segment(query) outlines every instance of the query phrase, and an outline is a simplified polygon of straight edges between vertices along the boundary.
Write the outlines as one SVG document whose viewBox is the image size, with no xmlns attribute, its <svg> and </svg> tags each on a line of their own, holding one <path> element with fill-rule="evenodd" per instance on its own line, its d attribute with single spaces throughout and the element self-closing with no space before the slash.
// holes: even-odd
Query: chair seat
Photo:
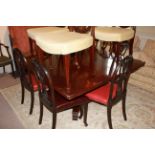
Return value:
<svg viewBox="0 0 155 155">
<path fill-rule="evenodd" d="M 3 66 L 7 64 L 11 63 L 12 60 L 9 58 L 5 56 L 0 56 L 0 66 Z"/>
<path fill-rule="evenodd" d="M 80 51 L 81 51 L 88 48 L 93 45 L 93 37 L 88 34 L 83 34 L 74 32 L 58 31 L 56 32 L 55 32 L 43 34 L 40 36 L 36 37 L 36 44 L 44 51 L 50 54 L 61 55 L 65 55 L 73 53 Z"/>
<path fill-rule="evenodd" d="M 110 85 L 111 85 L 109 82 L 108 84 L 97 89 L 91 92 L 86 94 L 86 98 L 87 96 L 90 100 L 98 102 L 102 104 L 107 105 L 108 103 L 109 96 L 110 90 Z M 114 85 L 113 94 L 112 92 L 112 97 L 113 99 L 116 95 L 117 87 L 117 85 Z"/>
<path fill-rule="evenodd" d="M 36 28 L 32 28 L 27 30 L 28 35 L 31 39 L 35 40 L 37 36 L 41 35 L 45 33 L 53 32 L 58 31 L 70 31 L 66 28 L 54 27 L 55 26 L 51 27 L 46 27 Z"/>
<path fill-rule="evenodd" d="M 129 28 L 110 27 L 96 27 L 95 30 L 95 38 L 102 41 L 106 41 L 119 42 L 126 41 L 132 39 L 134 36 L 134 30 L 133 30 Z"/>
</svg>

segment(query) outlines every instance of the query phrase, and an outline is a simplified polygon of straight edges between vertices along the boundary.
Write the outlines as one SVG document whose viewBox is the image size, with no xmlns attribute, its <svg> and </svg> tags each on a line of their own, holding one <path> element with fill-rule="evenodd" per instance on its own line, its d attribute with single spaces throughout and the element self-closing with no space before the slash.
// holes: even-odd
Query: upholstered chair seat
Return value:
<svg viewBox="0 0 155 155">
<path fill-rule="evenodd" d="M 105 105 L 109 104 L 108 103 L 109 95 L 110 91 L 110 87 L 111 83 L 109 82 L 108 84 L 97 89 L 91 92 L 86 94 L 86 97 L 90 98 L 89 99 Z M 112 97 L 113 99 L 116 95 L 117 89 L 117 85 L 114 85 L 113 94 L 112 92 Z"/>
<path fill-rule="evenodd" d="M 75 32 L 57 31 L 57 32 L 48 33 L 40 35 L 41 36 L 36 37 L 36 43 L 41 49 L 47 53 L 51 54 L 60 55 L 65 55 L 78 52 L 88 48 L 92 46 L 93 44 L 93 37 L 88 34 L 83 34 Z"/>
<path fill-rule="evenodd" d="M 102 41 L 108 41 L 117 42 L 121 42 L 129 40 L 133 38 L 134 37 L 134 33 L 135 33 L 133 29 L 129 28 L 125 28 L 113 27 L 96 27 L 95 30 L 95 38 Z"/>
<path fill-rule="evenodd" d="M 32 39 L 35 40 L 37 36 L 41 35 L 45 33 L 53 32 L 58 31 L 70 31 L 66 28 L 54 27 L 55 26 L 51 27 L 47 27 L 35 28 L 27 29 L 28 36 Z"/>
</svg>

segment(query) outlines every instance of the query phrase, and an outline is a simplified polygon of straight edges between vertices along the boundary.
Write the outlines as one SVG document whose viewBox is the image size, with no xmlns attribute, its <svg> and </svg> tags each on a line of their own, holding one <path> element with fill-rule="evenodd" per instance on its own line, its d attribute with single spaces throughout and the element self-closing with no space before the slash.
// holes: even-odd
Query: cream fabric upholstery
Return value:
<svg viewBox="0 0 155 155">
<path fill-rule="evenodd" d="M 29 37 L 34 40 L 36 39 L 36 36 L 41 35 L 45 33 L 53 32 L 58 31 L 70 31 L 66 28 L 54 27 L 55 26 L 51 27 L 47 27 L 35 28 L 28 29 L 27 32 Z"/>
<path fill-rule="evenodd" d="M 120 42 L 132 39 L 134 36 L 134 30 L 130 29 L 121 28 L 117 27 L 96 27 L 95 30 L 95 37 L 97 40 L 106 41 L 113 41 Z"/>
<path fill-rule="evenodd" d="M 36 43 L 41 49 L 47 53 L 51 54 L 60 55 L 65 55 L 77 52 L 88 48 L 93 45 L 93 37 L 88 34 L 83 34 L 74 32 L 58 31 L 56 32 L 55 32 L 43 34 L 40 36 L 36 37 Z"/>
</svg>

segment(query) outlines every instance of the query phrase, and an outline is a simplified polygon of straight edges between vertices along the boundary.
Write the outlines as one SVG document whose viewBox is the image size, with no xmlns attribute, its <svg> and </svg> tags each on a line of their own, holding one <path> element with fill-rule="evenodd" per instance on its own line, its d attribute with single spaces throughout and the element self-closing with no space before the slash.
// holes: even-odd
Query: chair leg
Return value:
<svg viewBox="0 0 155 155">
<path fill-rule="evenodd" d="M 3 66 L 3 73 L 5 73 L 5 66 Z"/>
<path fill-rule="evenodd" d="M 25 103 L 24 102 L 25 90 L 23 85 L 21 83 L 22 95 L 21 100 L 21 104 Z"/>
<path fill-rule="evenodd" d="M 54 112 L 53 114 L 53 118 L 52 129 L 55 129 L 56 127 L 56 125 L 57 113 Z"/>
<path fill-rule="evenodd" d="M 81 119 L 83 115 L 83 108 L 84 107 L 80 106 L 80 114 L 79 118 Z"/>
<path fill-rule="evenodd" d="M 39 124 L 42 124 L 43 112 L 43 104 L 40 100 L 40 113 L 39 120 Z"/>
<path fill-rule="evenodd" d="M 29 114 L 31 115 L 33 113 L 34 101 L 34 92 L 35 91 L 31 90 L 31 101 L 30 110 Z"/>
<path fill-rule="evenodd" d="M 84 122 L 85 126 L 88 126 L 87 119 L 88 106 L 88 103 L 84 105 Z"/>
<path fill-rule="evenodd" d="M 125 121 L 127 120 L 126 111 L 126 95 L 125 95 L 122 100 L 122 107 L 123 117 Z"/>
<path fill-rule="evenodd" d="M 107 115 L 109 127 L 110 129 L 114 128 L 112 126 L 111 114 L 111 111 L 112 107 L 108 106 L 107 109 Z"/>
<path fill-rule="evenodd" d="M 15 71 L 14 70 L 13 63 L 11 63 L 12 73 L 13 76 L 15 76 Z"/>
</svg>

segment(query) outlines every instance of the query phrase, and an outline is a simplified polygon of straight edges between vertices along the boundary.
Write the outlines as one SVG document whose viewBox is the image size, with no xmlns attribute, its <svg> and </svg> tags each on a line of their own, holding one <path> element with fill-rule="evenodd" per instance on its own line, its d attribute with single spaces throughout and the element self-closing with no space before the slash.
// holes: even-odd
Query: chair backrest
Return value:
<svg viewBox="0 0 155 155">
<path fill-rule="evenodd" d="M 78 32 L 81 33 L 86 33 L 90 31 L 92 27 L 93 26 L 68 26 L 69 30 L 72 31 Z"/>
<path fill-rule="evenodd" d="M 103 42 L 102 45 L 102 49 L 104 52 L 104 56 L 109 58 L 110 57 L 114 58 L 115 57 L 123 56 L 132 55 L 133 51 L 133 44 L 136 32 L 136 26 L 118 26 L 120 28 L 125 29 L 132 29 L 134 31 L 134 35 L 132 39 L 126 41 L 120 42 Z M 117 27 L 117 26 L 113 26 L 113 27 Z M 116 50 L 117 52 L 117 53 L 115 52 Z M 108 50 L 105 49 L 110 49 Z"/>
<path fill-rule="evenodd" d="M 55 100 L 54 91 L 52 78 L 49 74 L 48 70 L 35 59 L 31 59 L 33 60 L 31 61 L 34 72 L 38 81 L 39 92 L 39 96 L 42 102 L 48 106 L 51 106 L 51 108 L 55 108 Z"/>
<path fill-rule="evenodd" d="M 124 58 L 115 63 L 116 65 L 111 66 L 115 68 L 112 70 L 114 71 L 110 72 L 111 81 L 110 79 L 111 84 L 110 87 L 110 91 L 109 100 L 113 102 L 114 103 L 119 101 L 123 96 L 124 95 L 125 95 L 127 87 L 128 80 L 130 76 L 130 71 L 132 66 L 133 58 L 132 56 L 128 56 Z M 116 93 L 114 99 L 113 96 L 114 88 L 116 91 Z"/>
<path fill-rule="evenodd" d="M 89 33 L 89 31 L 94 38 L 95 34 L 95 27 L 93 26 L 68 26 L 68 28 L 70 31 L 74 31 L 80 33 Z"/>
<path fill-rule="evenodd" d="M 19 49 L 15 48 L 14 50 L 13 48 L 13 51 L 15 62 L 17 69 L 18 72 L 21 80 L 21 83 L 25 85 L 23 86 L 30 87 L 32 86 L 32 81 L 31 76 L 30 67 L 27 60 Z"/>
</svg>

